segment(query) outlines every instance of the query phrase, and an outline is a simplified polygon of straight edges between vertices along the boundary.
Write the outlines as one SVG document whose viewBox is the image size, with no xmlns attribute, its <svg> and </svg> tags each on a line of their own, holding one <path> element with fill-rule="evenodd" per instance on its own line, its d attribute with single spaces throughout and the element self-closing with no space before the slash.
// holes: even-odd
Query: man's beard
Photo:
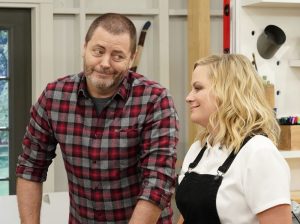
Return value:
<svg viewBox="0 0 300 224">
<path fill-rule="evenodd" d="M 87 79 L 98 89 L 103 90 L 107 90 L 114 87 L 118 86 L 123 78 L 124 74 L 124 72 L 120 72 L 118 73 L 112 69 L 103 69 L 95 70 L 94 67 L 90 67 L 85 65 L 84 68 L 84 72 Z M 93 75 L 92 74 L 93 72 L 100 73 L 108 76 L 110 78 L 100 78 Z"/>
</svg>

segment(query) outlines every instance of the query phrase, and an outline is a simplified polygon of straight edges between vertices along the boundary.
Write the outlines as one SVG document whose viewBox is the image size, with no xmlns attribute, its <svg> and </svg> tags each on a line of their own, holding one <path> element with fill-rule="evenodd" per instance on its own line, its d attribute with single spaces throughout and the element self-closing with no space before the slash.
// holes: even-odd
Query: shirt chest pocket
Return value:
<svg viewBox="0 0 300 224">
<path fill-rule="evenodd" d="M 117 129 L 117 128 L 110 131 L 110 135 L 108 139 L 108 160 L 114 164 L 112 165 L 118 168 L 125 169 L 135 165 L 139 161 L 140 153 L 140 134 L 138 130 L 139 129 L 131 128 L 125 128 Z"/>
</svg>

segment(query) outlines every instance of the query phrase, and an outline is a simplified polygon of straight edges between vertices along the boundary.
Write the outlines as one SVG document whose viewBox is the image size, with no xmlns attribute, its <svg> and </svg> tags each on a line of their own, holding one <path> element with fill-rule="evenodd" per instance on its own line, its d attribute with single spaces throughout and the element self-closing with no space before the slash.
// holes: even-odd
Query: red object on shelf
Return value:
<svg viewBox="0 0 300 224">
<path fill-rule="evenodd" d="M 223 0 L 223 51 L 226 55 L 226 53 L 230 53 L 230 0 Z"/>
</svg>

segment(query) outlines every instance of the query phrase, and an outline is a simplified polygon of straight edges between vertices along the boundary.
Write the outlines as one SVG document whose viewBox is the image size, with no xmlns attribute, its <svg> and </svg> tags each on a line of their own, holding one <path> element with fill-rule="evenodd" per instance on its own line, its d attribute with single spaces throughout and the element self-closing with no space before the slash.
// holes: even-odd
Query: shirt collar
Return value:
<svg viewBox="0 0 300 224">
<path fill-rule="evenodd" d="M 120 84 L 119 88 L 115 95 L 112 97 L 115 98 L 116 96 L 120 96 L 123 100 L 126 100 L 128 98 L 132 83 L 132 71 L 131 73 L 130 71 L 125 74 L 123 79 Z M 83 72 L 82 72 L 79 74 L 80 80 L 78 91 L 78 96 L 82 96 L 86 98 L 90 98 L 90 94 L 89 96 L 86 80 L 86 78 Z"/>
<path fill-rule="evenodd" d="M 78 96 L 82 96 L 86 98 L 90 98 L 89 94 L 87 89 L 86 78 L 83 72 L 82 72 L 80 73 L 79 74 L 80 79 L 79 83 L 78 92 Z"/>
</svg>

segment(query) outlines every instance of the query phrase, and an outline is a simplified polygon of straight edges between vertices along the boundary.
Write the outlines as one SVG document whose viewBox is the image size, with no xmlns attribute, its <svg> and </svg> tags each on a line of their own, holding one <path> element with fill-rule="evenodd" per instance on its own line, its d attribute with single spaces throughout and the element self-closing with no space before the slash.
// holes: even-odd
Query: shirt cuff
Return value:
<svg viewBox="0 0 300 224">
<path fill-rule="evenodd" d="M 42 182 L 46 181 L 47 175 L 47 171 L 45 171 L 41 169 L 36 169 L 29 167 L 22 166 L 18 165 L 16 169 L 16 176 L 21 178 L 24 179 L 36 182 Z"/>
<path fill-rule="evenodd" d="M 147 187 L 143 189 L 139 197 L 137 198 L 152 202 L 153 203 L 159 207 L 162 210 L 169 206 L 172 194 L 171 192 L 169 193 L 167 193 L 163 190 L 156 188 L 147 188 Z"/>
</svg>

